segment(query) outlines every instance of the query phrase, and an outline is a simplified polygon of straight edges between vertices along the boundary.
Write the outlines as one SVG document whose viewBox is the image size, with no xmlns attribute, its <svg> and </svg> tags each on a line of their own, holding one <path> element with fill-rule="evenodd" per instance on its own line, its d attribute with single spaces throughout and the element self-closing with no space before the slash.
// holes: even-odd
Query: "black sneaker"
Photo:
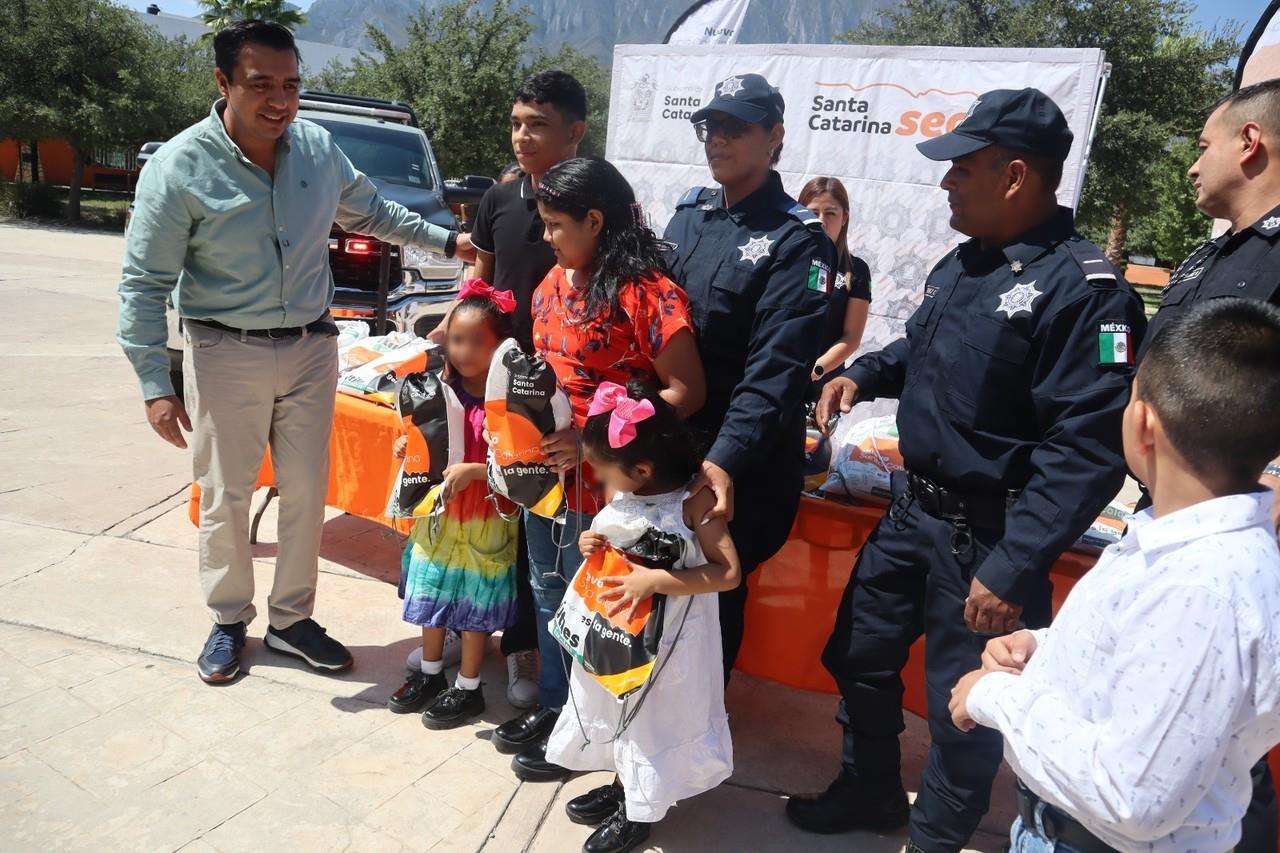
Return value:
<svg viewBox="0 0 1280 853">
<path fill-rule="evenodd" d="M 850 773 L 841 773 L 822 794 L 790 797 L 786 806 L 786 814 L 792 823 L 806 831 L 822 834 L 833 834 L 862 829 L 880 833 L 899 829 L 908 823 L 910 808 L 906 794 L 899 783 L 896 790 L 880 788 L 873 794 Z"/>
<path fill-rule="evenodd" d="M 409 675 L 406 681 L 388 700 L 388 708 L 394 713 L 403 714 L 419 712 L 447 688 L 447 683 L 443 673 L 428 675 L 420 671 Z"/>
<path fill-rule="evenodd" d="M 650 824 L 630 821 L 627 817 L 625 806 L 620 804 L 612 815 L 592 833 L 583 846 L 583 853 L 627 853 L 646 841 L 650 834 Z"/>
<path fill-rule="evenodd" d="M 485 703 L 481 689 L 466 690 L 454 685 L 441 692 L 423 714 L 422 721 L 425 727 L 432 730 L 441 730 L 450 729 L 466 724 L 484 712 Z"/>
<path fill-rule="evenodd" d="M 513 754 L 522 752 L 548 736 L 554 727 L 560 712 L 539 705 L 525 713 L 502 724 L 494 730 L 491 739 L 495 747 L 500 753 Z"/>
<path fill-rule="evenodd" d="M 616 812 L 624 800 L 624 791 L 616 781 L 591 790 L 585 794 L 573 798 L 565 805 L 566 814 L 573 823 L 581 825 L 597 826 Z"/>
<path fill-rule="evenodd" d="M 238 675 L 240 667 L 240 654 L 245 644 L 246 634 L 246 626 L 244 621 L 225 625 L 215 623 L 208 637 L 197 663 L 199 676 L 205 683 L 221 683 L 230 681 Z"/>
<path fill-rule="evenodd" d="M 325 672 L 336 672 L 348 669 L 353 665 L 352 656 L 342 644 L 327 636 L 326 631 L 312 619 L 306 618 L 284 629 L 269 628 L 264 638 L 265 645 L 278 652 L 300 658 L 313 668 Z"/>
</svg>

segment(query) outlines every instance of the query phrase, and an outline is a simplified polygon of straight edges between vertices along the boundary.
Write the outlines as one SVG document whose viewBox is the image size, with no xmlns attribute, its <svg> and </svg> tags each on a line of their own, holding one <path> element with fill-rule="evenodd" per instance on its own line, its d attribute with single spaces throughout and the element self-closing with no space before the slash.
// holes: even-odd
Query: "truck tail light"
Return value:
<svg viewBox="0 0 1280 853">
<path fill-rule="evenodd" d="M 346 252 L 350 254 L 363 255 L 375 253 L 375 248 L 374 241 L 366 239 L 350 239 L 346 241 Z"/>
</svg>

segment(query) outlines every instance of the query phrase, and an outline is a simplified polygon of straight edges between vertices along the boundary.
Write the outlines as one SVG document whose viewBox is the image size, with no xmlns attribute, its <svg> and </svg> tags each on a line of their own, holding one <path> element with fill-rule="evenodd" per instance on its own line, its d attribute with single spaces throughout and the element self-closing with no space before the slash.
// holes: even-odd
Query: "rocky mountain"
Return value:
<svg viewBox="0 0 1280 853">
<path fill-rule="evenodd" d="M 533 47 L 553 51 L 565 42 L 594 54 L 608 63 L 616 43 L 658 43 L 693 0 L 526 0 L 535 29 L 531 41 Z M 895 4 L 894 0 L 753 0 L 744 23 L 740 41 L 746 43 L 830 43 L 836 34 L 847 30 L 878 10 Z M 315 0 L 308 11 L 308 22 L 296 31 L 298 38 L 349 47 L 367 48 L 366 23 L 381 28 L 397 44 L 404 42 L 404 21 L 422 9 L 437 7 L 447 0 Z"/>
</svg>

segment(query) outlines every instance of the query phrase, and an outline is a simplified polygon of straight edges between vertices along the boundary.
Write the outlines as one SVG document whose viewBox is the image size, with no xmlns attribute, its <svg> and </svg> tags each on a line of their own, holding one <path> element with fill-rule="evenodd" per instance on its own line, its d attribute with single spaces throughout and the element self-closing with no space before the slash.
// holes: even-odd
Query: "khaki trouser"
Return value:
<svg viewBox="0 0 1280 853">
<path fill-rule="evenodd" d="M 279 494 L 278 549 L 274 581 L 268 600 L 270 625 L 282 630 L 313 613 L 330 460 L 329 451 L 337 376 L 336 337 L 317 333 L 279 340 L 249 337 L 185 322 L 184 381 L 187 408 L 192 421 L 194 478 L 200 487 L 199 564 L 201 585 L 212 617 L 218 623 L 250 622 L 255 617 L 253 568 L 249 539 L 251 504 L 257 475 L 269 443 Z"/>
</svg>

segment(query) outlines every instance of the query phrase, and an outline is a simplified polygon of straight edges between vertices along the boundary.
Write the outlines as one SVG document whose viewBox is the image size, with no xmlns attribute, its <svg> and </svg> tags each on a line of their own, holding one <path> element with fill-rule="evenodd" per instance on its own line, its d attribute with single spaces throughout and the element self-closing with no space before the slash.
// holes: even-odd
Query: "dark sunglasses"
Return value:
<svg viewBox="0 0 1280 853">
<path fill-rule="evenodd" d="M 748 132 L 753 124 L 730 116 L 705 119 L 694 124 L 694 128 L 698 141 L 704 143 L 713 135 L 718 135 L 730 140 L 740 138 Z"/>
</svg>

